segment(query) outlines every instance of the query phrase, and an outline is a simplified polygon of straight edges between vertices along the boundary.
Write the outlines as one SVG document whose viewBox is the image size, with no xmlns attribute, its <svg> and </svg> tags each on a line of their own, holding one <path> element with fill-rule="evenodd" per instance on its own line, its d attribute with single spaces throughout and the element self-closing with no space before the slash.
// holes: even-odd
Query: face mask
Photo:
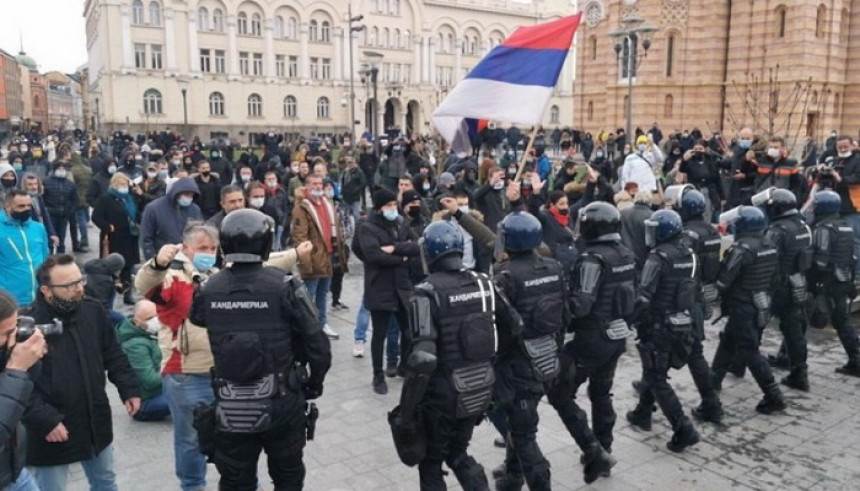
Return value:
<svg viewBox="0 0 860 491">
<path fill-rule="evenodd" d="M 208 177 L 210 175 L 211 171 L 201 171 L 200 174 L 204 177 Z"/>
<path fill-rule="evenodd" d="M 414 218 L 419 216 L 421 211 L 419 206 L 414 206 L 407 209 L 407 213 L 410 217 Z"/>
<path fill-rule="evenodd" d="M 158 173 L 156 172 L 148 171 L 147 174 L 147 178 L 150 179 L 155 179 L 158 175 Z"/>
<path fill-rule="evenodd" d="M 157 317 L 153 317 L 146 322 L 146 326 L 145 330 L 148 335 L 153 336 L 157 335 L 161 326 L 160 321 Z"/>
<path fill-rule="evenodd" d="M 834 137 L 835 137 L 838 135 L 834 132 L 829 136 Z"/>
<path fill-rule="evenodd" d="M 523 179 L 522 181 L 522 185 L 525 187 L 529 187 L 533 184 L 532 183 L 530 179 Z"/>
<path fill-rule="evenodd" d="M 464 214 L 468 214 L 470 210 L 470 209 L 468 205 L 463 205 L 465 206 L 459 206 L 459 208 L 460 212 Z"/>
<path fill-rule="evenodd" d="M 422 185 L 422 189 L 425 191 L 429 191 L 431 188 L 430 184 L 428 183 L 426 183 Z"/>
<path fill-rule="evenodd" d="M 216 152 L 212 152 L 214 153 L 211 153 L 211 158 L 214 159 L 218 159 L 220 158 L 220 154 Z"/>
<path fill-rule="evenodd" d="M 334 191 L 330 189 L 329 190 L 325 190 L 325 195 L 330 198 L 333 198 L 334 194 Z"/>
<path fill-rule="evenodd" d="M 34 150 L 32 153 L 33 157 L 36 158 L 40 158 L 42 155 L 42 151 L 40 150 Z"/>
<path fill-rule="evenodd" d="M 7 179 L 3 178 L 2 181 L 3 186 L 7 188 L 12 188 L 14 187 L 16 183 L 16 179 L 12 178 L 13 179 Z"/>
<path fill-rule="evenodd" d="M 399 215 L 397 211 L 398 210 L 383 210 L 383 216 L 389 221 L 396 221 Z"/>
<path fill-rule="evenodd" d="M 503 181 L 499 181 L 494 184 L 493 187 L 496 190 L 500 190 L 504 188 L 504 183 Z"/>
<path fill-rule="evenodd" d="M 251 176 L 246 174 L 242 174 L 244 175 L 241 175 L 241 181 L 244 182 L 248 182 L 251 180 Z"/>
<path fill-rule="evenodd" d="M 261 208 L 264 204 L 265 200 L 265 198 L 249 198 L 249 203 L 251 207 L 257 209 Z"/>
<path fill-rule="evenodd" d="M 513 155 L 513 151 L 509 150 L 506 153 L 506 155 L 511 156 Z"/>
<path fill-rule="evenodd" d="M 774 148 L 770 148 L 767 150 L 767 154 L 770 158 L 775 159 L 779 158 L 781 156 L 781 152 L 780 149 Z"/>
<path fill-rule="evenodd" d="M 645 144 L 639 144 L 637 147 L 638 151 L 641 152 L 645 152 L 647 149 L 647 145 Z"/>
<path fill-rule="evenodd" d="M 13 163 L 13 169 L 17 172 L 21 172 L 23 169 L 23 164 L 21 163 L 15 162 L 17 163 Z"/>
<path fill-rule="evenodd" d="M 557 210 L 560 215 L 565 216 L 569 215 L 570 210 L 568 209 L 559 209 Z"/>
<path fill-rule="evenodd" d="M 171 163 L 174 167 L 176 167 L 180 165 L 181 161 L 179 160 L 172 160 Z"/>
<path fill-rule="evenodd" d="M 323 196 L 323 191 L 321 190 L 311 190 L 310 192 L 311 196 L 315 198 L 319 198 Z"/>
<path fill-rule="evenodd" d="M 193 198 L 185 196 L 178 198 L 177 202 L 180 207 L 187 207 L 191 205 L 193 201 Z"/>
<path fill-rule="evenodd" d="M 116 188 L 116 192 L 122 195 L 127 195 L 129 192 L 129 188 L 125 187 L 121 187 L 123 188 Z"/>
<path fill-rule="evenodd" d="M 851 150 L 846 152 L 838 152 L 838 156 L 841 158 L 847 158 L 851 156 L 852 154 Z"/>
<path fill-rule="evenodd" d="M 163 179 L 166 179 L 169 175 L 169 171 L 165 169 L 164 170 L 160 170 L 157 172 L 157 176 Z"/>
<path fill-rule="evenodd" d="M 83 298 L 75 300 L 67 300 L 54 296 L 49 303 L 62 315 L 69 315 L 74 313 L 83 302 Z"/>
<path fill-rule="evenodd" d="M 752 144 L 752 140 L 748 140 L 742 139 L 743 140 L 738 140 L 738 144 L 740 148 L 746 150 L 750 148 Z"/>
<path fill-rule="evenodd" d="M 202 253 L 198 252 L 194 254 L 192 261 L 193 266 L 200 272 L 204 272 L 208 271 L 215 265 L 216 261 L 216 255 L 212 253 Z"/>
<path fill-rule="evenodd" d="M 278 184 L 276 183 L 278 182 L 271 182 L 271 181 L 266 183 L 268 188 L 271 189 L 276 189 Z"/>
<path fill-rule="evenodd" d="M 27 210 L 25 211 L 15 211 L 11 212 L 11 218 L 23 224 L 26 221 L 31 218 L 32 214 L 32 210 Z"/>
<path fill-rule="evenodd" d="M 512 176 L 516 174 L 517 170 L 516 168 L 509 168 L 508 171 L 508 175 L 510 175 Z"/>
<path fill-rule="evenodd" d="M 601 158 L 605 155 L 601 152 L 597 152 L 596 155 L 597 158 Z"/>
<path fill-rule="evenodd" d="M 28 148 L 26 145 L 22 145 L 20 148 L 20 151 L 23 152 L 27 152 Z M 34 151 L 33 153 L 35 157 L 35 155 L 37 151 Z"/>
<path fill-rule="evenodd" d="M 67 173 L 65 169 L 59 169 L 55 171 L 54 175 L 58 178 L 63 179 L 67 177 Z"/>
<path fill-rule="evenodd" d="M 400 151 L 402 147 L 398 145 L 397 145 L 393 147 L 393 150 L 396 151 Z"/>
</svg>

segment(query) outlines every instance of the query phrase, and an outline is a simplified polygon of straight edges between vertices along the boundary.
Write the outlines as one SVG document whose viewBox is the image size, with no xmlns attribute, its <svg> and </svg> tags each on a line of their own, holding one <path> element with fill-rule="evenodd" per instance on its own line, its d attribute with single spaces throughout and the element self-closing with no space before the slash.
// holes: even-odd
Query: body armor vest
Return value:
<svg viewBox="0 0 860 491">
<path fill-rule="evenodd" d="M 733 248 L 740 248 L 741 253 L 748 256 L 737 275 L 734 284 L 726 286 L 729 288 L 722 293 L 726 300 L 745 304 L 752 303 L 752 295 L 761 292 L 770 292 L 773 286 L 772 282 L 774 273 L 778 270 L 778 251 L 762 237 L 744 237 L 738 239 Z M 730 250 L 729 254 L 736 253 Z"/>
<path fill-rule="evenodd" d="M 635 300 L 635 282 L 636 278 L 635 259 L 631 251 L 619 243 L 596 243 L 588 246 L 584 254 L 589 254 L 599 258 L 603 266 L 599 290 L 596 296 L 596 301 L 587 317 L 587 325 L 595 325 L 603 328 L 614 321 L 620 319 L 629 320 L 633 313 Z"/>
<path fill-rule="evenodd" d="M 663 261 L 660 273 L 659 286 L 655 293 L 651 303 L 652 310 L 662 315 L 685 311 L 691 308 L 697 294 L 696 289 L 699 279 L 696 257 L 691 250 L 683 246 L 679 240 L 658 244 L 652 252 L 659 256 Z"/>
<path fill-rule="evenodd" d="M 685 233 L 685 243 L 697 256 L 701 269 L 702 282 L 705 284 L 710 284 L 715 282 L 719 272 L 720 262 L 720 254 L 722 241 L 721 237 L 715 228 L 703 220 L 693 220 L 685 224 L 684 235 Z"/>
<path fill-rule="evenodd" d="M 811 262 L 811 244 L 812 236 L 811 231 L 799 215 L 794 215 L 789 217 L 776 220 L 771 226 L 771 233 L 777 233 L 781 235 L 781 246 L 778 252 L 780 277 L 786 278 L 797 273 L 806 272 Z"/>
<path fill-rule="evenodd" d="M 851 270 L 855 259 L 853 256 L 854 236 L 852 227 L 848 221 L 842 218 L 827 219 L 816 225 L 816 228 L 820 227 L 824 227 L 828 229 L 830 233 L 830 242 L 828 258 L 828 263 L 832 273 L 839 282 L 847 282 L 851 281 Z"/>
</svg>

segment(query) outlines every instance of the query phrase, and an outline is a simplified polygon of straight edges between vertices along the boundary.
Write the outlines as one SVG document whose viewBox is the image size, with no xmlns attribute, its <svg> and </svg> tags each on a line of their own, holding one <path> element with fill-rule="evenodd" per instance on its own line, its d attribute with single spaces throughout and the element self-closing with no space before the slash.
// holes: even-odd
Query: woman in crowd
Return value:
<svg viewBox="0 0 860 491">
<path fill-rule="evenodd" d="M 131 192 L 131 181 L 125 174 L 116 173 L 111 177 L 108 191 L 96 201 L 93 208 L 92 221 L 100 230 L 101 258 L 105 257 L 110 253 L 119 253 L 126 260 L 120 276 L 125 292 L 123 300 L 125 304 L 131 305 L 135 304 L 130 287 L 132 267 L 140 262 L 140 251 L 138 243 L 140 219 L 140 188 L 135 186 L 135 194 Z"/>
</svg>

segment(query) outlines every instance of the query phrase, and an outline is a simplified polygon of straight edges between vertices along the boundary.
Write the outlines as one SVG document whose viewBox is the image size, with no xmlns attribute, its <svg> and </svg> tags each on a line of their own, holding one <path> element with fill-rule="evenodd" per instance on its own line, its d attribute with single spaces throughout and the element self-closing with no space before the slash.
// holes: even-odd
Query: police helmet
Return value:
<svg viewBox="0 0 860 491">
<path fill-rule="evenodd" d="M 274 220 L 262 212 L 252 209 L 241 209 L 229 213 L 223 220 L 220 231 L 220 238 L 221 248 L 227 262 L 238 263 L 249 263 L 262 262 L 268 259 L 273 243 L 275 227 Z"/>
<path fill-rule="evenodd" d="M 753 206 L 740 206 L 725 214 L 736 212 L 737 214 L 736 218 L 730 221 L 735 224 L 736 230 L 739 235 L 748 234 L 754 234 L 763 232 L 767 228 L 768 222 L 764 212 L 760 208 Z"/>
<path fill-rule="evenodd" d="M 540 221 L 528 212 L 520 211 L 516 211 L 506 216 L 499 224 L 499 237 L 504 250 L 510 252 L 524 252 L 535 249 L 541 244 L 542 238 L 542 227 Z"/>
<path fill-rule="evenodd" d="M 620 235 L 621 217 L 618 209 L 606 202 L 592 202 L 581 210 L 579 220 L 580 232 L 583 238 L 587 241 L 592 241 L 601 239 L 608 240 L 620 240 Z"/>
<path fill-rule="evenodd" d="M 654 247 L 658 244 L 666 242 L 680 234 L 683 229 L 683 222 L 680 215 L 676 211 L 664 209 L 665 210 L 659 210 L 653 213 L 650 218 L 645 221 L 645 233 L 646 245 L 649 247 Z"/>
<path fill-rule="evenodd" d="M 763 208 L 768 217 L 772 219 L 795 214 L 797 213 L 797 200 L 794 194 L 788 190 L 776 188 L 770 188 L 753 196 L 751 199 L 753 205 Z"/>
<path fill-rule="evenodd" d="M 814 194 L 813 199 L 814 211 L 817 216 L 822 216 L 831 215 L 839 213 L 841 206 L 841 197 L 836 192 L 829 190 L 824 190 Z"/>
<path fill-rule="evenodd" d="M 451 221 L 444 220 L 432 223 L 425 228 L 422 239 L 422 245 L 424 256 L 429 265 L 433 265 L 438 260 L 453 255 L 462 255 L 464 250 L 464 237 L 459 227 Z"/>
<path fill-rule="evenodd" d="M 681 196 L 681 200 L 677 205 L 677 212 L 684 221 L 700 217 L 704 214 L 706 206 L 706 202 L 703 194 L 697 190 L 693 189 L 687 191 Z"/>
</svg>

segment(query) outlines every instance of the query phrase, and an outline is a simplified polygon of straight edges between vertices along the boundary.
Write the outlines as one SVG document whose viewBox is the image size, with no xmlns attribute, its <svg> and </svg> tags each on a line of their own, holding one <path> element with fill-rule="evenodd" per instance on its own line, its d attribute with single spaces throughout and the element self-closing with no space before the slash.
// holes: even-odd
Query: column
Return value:
<svg viewBox="0 0 860 491">
<path fill-rule="evenodd" d="M 174 22 L 175 10 L 169 7 L 164 9 L 163 13 L 165 29 L 165 43 L 164 50 L 166 73 L 169 76 L 175 76 L 177 72 L 176 59 L 175 27 Z"/>
<path fill-rule="evenodd" d="M 407 131 L 408 125 L 407 127 L 408 106 L 408 102 L 407 100 L 407 104 L 401 114 L 401 120 L 399 124 L 401 131 L 405 133 Z M 408 139 L 409 135 L 407 135 Z"/>
<path fill-rule="evenodd" d="M 274 36 L 274 19 L 264 19 L 264 26 L 265 48 L 264 59 L 265 61 L 264 72 L 267 82 L 274 82 L 276 76 L 275 59 Z"/>
<path fill-rule="evenodd" d="M 420 36 L 415 35 L 410 39 L 413 44 L 413 60 L 410 77 L 411 84 L 417 85 L 424 81 L 422 66 L 422 46 Z"/>
<path fill-rule="evenodd" d="M 342 27 L 336 27 L 333 29 L 334 33 L 334 41 L 333 39 L 334 46 L 332 64 L 332 76 L 334 80 L 343 80 L 343 53 L 344 31 Z"/>
<path fill-rule="evenodd" d="M 193 11 L 189 11 L 187 14 L 189 58 L 189 65 L 188 69 L 193 77 L 199 77 L 201 69 L 200 64 L 200 58 L 197 34 L 197 17 Z"/>
<path fill-rule="evenodd" d="M 454 64 L 454 73 L 452 79 L 452 83 L 456 85 L 456 83 L 460 81 L 461 77 L 462 65 L 462 52 L 465 41 L 462 39 L 458 39 L 455 41 L 454 52 L 455 57 Z"/>
<path fill-rule="evenodd" d="M 428 51 L 429 55 L 428 76 L 428 80 L 431 85 L 435 84 L 436 60 L 436 44 L 438 40 L 435 36 L 431 36 L 428 41 L 429 41 Z"/>
<path fill-rule="evenodd" d="M 226 19 L 228 38 L 228 50 L 227 54 L 228 60 L 228 80 L 235 80 L 239 79 L 239 64 L 237 40 L 237 19 L 235 15 L 229 15 Z"/>
<path fill-rule="evenodd" d="M 431 79 L 428 75 L 429 67 L 429 41 L 430 37 L 426 34 L 422 36 L 421 43 L 421 50 L 422 54 L 421 61 L 421 83 L 426 83 Z"/>
<path fill-rule="evenodd" d="M 300 46 L 299 73 L 300 79 L 306 81 L 309 77 L 309 30 L 307 22 L 301 24 L 299 30 Z"/>
<path fill-rule="evenodd" d="M 122 60 L 120 68 L 123 73 L 133 73 L 135 70 L 133 46 L 131 35 L 131 9 L 129 5 L 123 4 L 120 8 L 121 31 L 122 37 Z"/>
</svg>

